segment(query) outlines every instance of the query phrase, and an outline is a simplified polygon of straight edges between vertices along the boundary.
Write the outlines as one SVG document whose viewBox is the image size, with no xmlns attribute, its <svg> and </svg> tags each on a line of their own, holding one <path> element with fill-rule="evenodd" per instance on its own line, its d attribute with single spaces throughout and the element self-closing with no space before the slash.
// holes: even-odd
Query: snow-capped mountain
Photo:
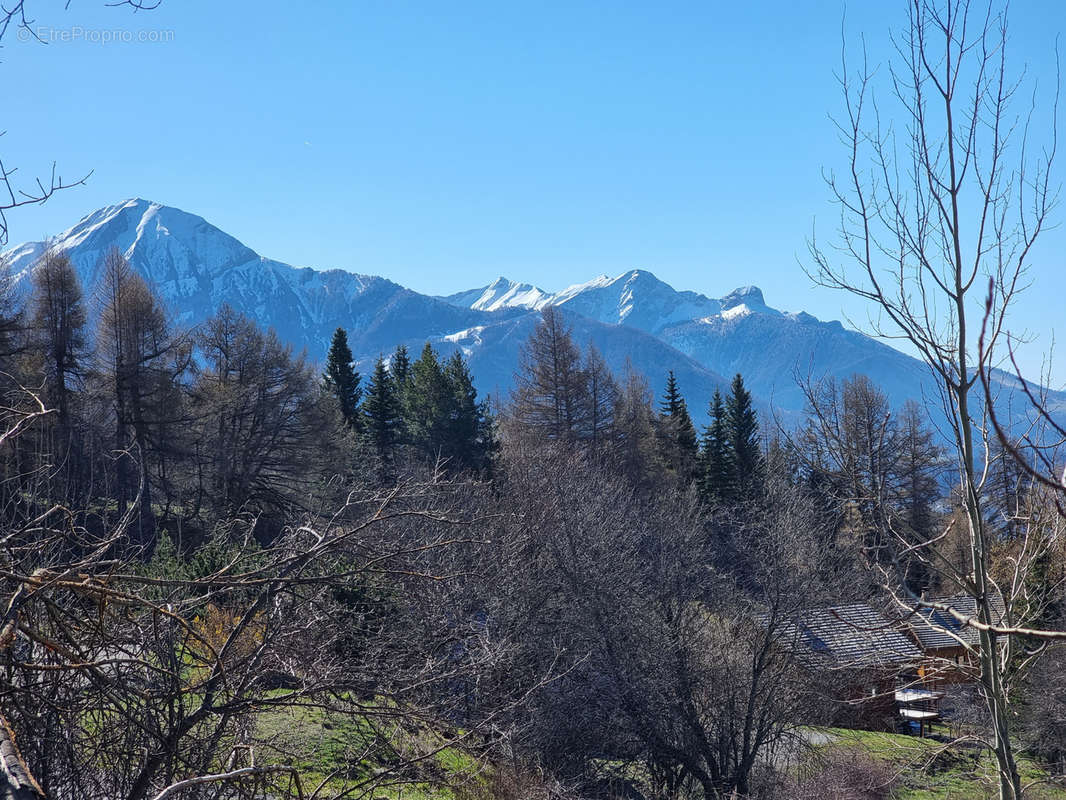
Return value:
<svg viewBox="0 0 1066 800">
<path fill-rule="evenodd" d="M 541 308 L 551 304 L 614 329 L 642 330 L 720 376 L 743 374 L 746 385 L 783 424 L 794 422 L 803 412 L 806 399 L 802 384 L 828 378 L 843 380 L 862 373 L 885 391 L 894 406 L 899 407 L 909 399 L 938 401 L 939 394 L 928 368 L 916 359 L 834 321 L 824 322 L 805 312 L 784 312 L 768 305 L 759 287 L 742 286 L 717 299 L 688 291 L 677 291 L 645 270 L 633 270 L 612 278 L 605 275 L 550 295 L 527 284 L 517 284 L 502 277 L 489 286 L 458 293 L 442 299 L 458 305 L 474 305 L 490 299 L 493 308 Z M 1003 419 L 1019 419 L 1024 403 L 1010 403 L 1016 378 L 998 371 L 995 376 L 1000 388 L 997 404 Z M 1066 393 L 1050 392 L 1047 397 L 1048 407 L 1057 414 L 1066 413 Z M 706 404 L 700 394 L 688 392 L 694 417 L 705 418 Z M 660 376 L 669 367 L 658 366 Z"/>
<path fill-rule="evenodd" d="M 856 373 L 868 374 L 898 403 L 919 395 L 925 369 L 918 361 L 866 336 L 846 329 L 838 322 L 822 322 L 806 312 L 786 313 L 768 306 L 759 287 L 739 287 L 718 300 L 690 291 L 677 291 L 645 270 L 634 270 L 612 278 L 603 276 L 552 294 L 502 278 L 487 287 L 458 293 L 442 299 L 473 308 L 490 300 L 492 308 L 538 308 L 551 304 L 612 327 L 644 330 L 717 374 L 731 376 L 740 371 L 755 394 L 788 415 L 803 409 L 804 397 L 797 379 L 831 377 L 846 378 Z"/>
<path fill-rule="evenodd" d="M 469 290 L 441 298 L 439 298 L 453 305 L 488 311 L 496 311 L 507 308 L 517 308 L 531 310 L 540 309 L 549 302 L 552 296 L 531 284 L 517 283 L 501 277 L 485 288 Z"/>
<path fill-rule="evenodd" d="M 520 349 L 539 317 L 538 289 L 528 286 L 496 286 L 496 294 L 481 290 L 465 304 L 416 293 L 384 278 L 342 271 L 299 268 L 264 258 L 233 237 L 193 214 L 136 198 L 89 214 L 75 225 L 47 241 L 22 244 L 4 254 L 11 272 L 23 280 L 47 247 L 69 255 L 88 292 L 95 286 L 103 255 L 116 246 L 136 270 L 146 278 L 170 310 L 177 325 L 191 326 L 207 318 L 225 303 L 275 329 L 281 337 L 319 362 L 324 359 L 334 329 L 344 326 L 360 370 L 368 373 L 378 355 L 387 355 L 403 342 L 415 355 L 428 340 L 445 353 L 461 349 L 468 357 L 480 391 L 506 395 L 511 387 Z M 662 341 L 640 330 L 621 330 L 575 314 L 567 315 L 580 342 L 595 342 L 613 369 L 621 373 L 628 362 L 658 385 L 663 364 L 674 368 L 683 384 L 700 397 L 709 396 L 725 379 Z"/>
<path fill-rule="evenodd" d="M 562 306 L 568 310 L 606 324 L 622 324 L 654 334 L 670 323 L 718 313 L 724 301 L 712 300 L 694 292 L 678 292 L 645 270 L 634 270 L 615 277 L 601 276 L 588 282 L 574 285 L 552 295 L 529 284 L 517 283 L 501 277 L 488 286 L 451 295 L 442 299 L 455 305 L 492 310 L 508 308 L 540 309 L 547 305 Z"/>
<path fill-rule="evenodd" d="M 16 277 L 25 279 L 46 247 L 69 255 L 88 291 L 92 291 L 103 255 L 116 246 L 162 297 L 177 324 L 191 326 L 212 315 L 224 302 L 256 319 L 317 361 L 324 359 L 333 330 L 344 326 L 360 371 L 369 371 L 374 359 L 403 343 L 416 354 L 427 340 L 445 352 L 460 350 L 467 356 L 480 391 L 505 396 L 511 388 L 520 350 L 547 304 L 562 309 L 580 345 L 595 344 L 617 375 L 629 367 L 645 375 L 654 391 L 661 390 L 666 371 L 673 368 L 697 421 L 702 421 L 711 393 L 739 371 L 764 408 L 786 422 L 797 419 L 804 406 L 797 378 L 847 377 L 863 372 L 884 388 L 895 405 L 933 392 L 925 367 L 913 358 L 833 322 L 823 322 L 806 313 L 786 313 L 769 306 L 758 287 L 744 286 L 716 299 L 688 291 L 678 291 L 645 270 L 631 270 L 614 277 L 602 276 L 555 293 L 501 278 L 486 286 L 439 298 L 420 294 L 383 278 L 344 271 L 298 268 L 265 258 L 200 217 L 153 202 L 135 199 L 93 212 L 49 241 L 23 244 L 3 254 Z M 1051 401 L 1066 409 L 1066 395 L 1052 393 Z"/>
</svg>

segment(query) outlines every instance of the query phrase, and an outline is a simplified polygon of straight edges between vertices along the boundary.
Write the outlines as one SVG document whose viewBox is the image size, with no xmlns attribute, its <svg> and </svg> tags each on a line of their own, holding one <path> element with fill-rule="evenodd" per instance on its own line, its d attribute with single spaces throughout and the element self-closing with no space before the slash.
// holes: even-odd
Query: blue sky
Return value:
<svg viewBox="0 0 1066 800">
<path fill-rule="evenodd" d="M 66 178 L 94 169 L 88 184 L 11 217 L 12 243 L 55 233 L 96 208 L 136 195 L 198 213 L 266 256 L 296 264 L 379 274 L 423 292 L 444 293 L 487 283 L 501 274 L 554 290 L 598 275 L 645 267 L 677 287 L 720 296 L 741 284 L 760 284 L 770 305 L 827 318 L 864 317 L 863 305 L 812 285 L 799 266 L 813 225 L 829 236 L 836 218 L 820 174 L 845 158 L 828 117 L 842 106 L 834 75 L 840 56 L 842 2 L 472 2 L 454 3 L 353 0 L 344 2 L 217 2 L 167 0 L 150 14 L 105 7 L 102 0 L 75 0 L 65 12 L 59 3 L 36 3 L 36 23 L 55 39 L 46 46 L 8 36 L 0 55 L 3 78 L 2 156 L 26 175 L 47 171 L 54 158 Z M 1013 323 L 1042 337 L 1026 354 L 1031 368 L 1049 343 L 1066 295 L 1066 232 L 1047 234 L 1032 259 L 1035 288 L 1019 302 Z M 1027 67 L 1047 97 L 1055 78 L 1055 35 L 1066 27 L 1066 4 L 1031 0 L 1012 5 L 1011 64 Z M 887 31 L 904 23 L 904 2 L 860 2 L 847 8 L 847 30 L 865 33 L 875 62 L 887 57 Z M 164 41 L 103 43 L 110 30 Z"/>
</svg>

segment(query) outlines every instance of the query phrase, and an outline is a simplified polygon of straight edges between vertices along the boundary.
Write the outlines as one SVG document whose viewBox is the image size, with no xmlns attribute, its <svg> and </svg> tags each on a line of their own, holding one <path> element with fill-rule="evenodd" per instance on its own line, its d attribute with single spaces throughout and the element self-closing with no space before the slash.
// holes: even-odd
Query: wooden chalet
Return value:
<svg viewBox="0 0 1066 800">
<path fill-rule="evenodd" d="M 807 653 L 801 660 L 811 668 L 821 683 L 826 697 L 826 723 L 879 730 L 895 730 L 899 718 L 896 693 L 901 675 L 915 671 L 922 659 L 922 653 L 893 621 L 867 604 L 851 604 L 839 606 L 806 610 L 782 630 L 781 636 Z"/>
<path fill-rule="evenodd" d="M 938 690 L 954 685 L 974 683 L 978 679 L 979 663 L 973 651 L 979 640 L 979 630 L 965 624 L 950 613 L 942 609 L 921 608 L 908 612 L 896 612 L 897 623 L 923 653 L 915 676 L 925 689 Z M 926 598 L 928 602 L 950 608 L 965 617 L 977 618 L 976 600 L 971 596 L 958 596 Z M 1003 600 L 995 593 L 992 602 L 995 623 L 1001 622 L 1005 614 Z"/>
</svg>

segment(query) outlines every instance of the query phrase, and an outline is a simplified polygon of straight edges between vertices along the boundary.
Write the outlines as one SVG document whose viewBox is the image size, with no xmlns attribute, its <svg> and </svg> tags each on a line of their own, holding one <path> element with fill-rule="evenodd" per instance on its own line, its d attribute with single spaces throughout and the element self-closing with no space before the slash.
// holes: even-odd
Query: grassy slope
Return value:
<svg viewBox="0 0 1066 800">
<path fill-rule="evenodd" d="M 861 753 L 893 766 L 898 777 L 898 787 L 893 796 L 899 800 L 967 800 L 995 796 L 996 767 L 994 759 L 988 751 L 959 747 L 946 748 L 941 742 L 911 736 L 840 729 L 832 729 L 833 743 L 823 746 Z M 1024 783 L 1031 786 L 1025 796 L 1034 800 L 1066 800 L 1066 787 L 1049 783 L 1049 776 L 1030 760 L 1022 758 L 1019 763 Z"/>
<path fill-rule="evenodd" d="M 260 761 L 290 764 L 299 768 L 304 789 L 309 792 L 325 780 L 331 793 L 376 784 L 369 796 L 394 800 L 455 800 L 449 784 L 481 783 L 490 770 L 428 725 L 401 725 L 391 718 L 342 715 L 307 706 L 265 713 L 259 717 L 256 728 Z M 818 748 L 821 752 L 855 753 L 889 765 L 896 778 L 893 800 L 967 800 L 995 796 L 995 760 L 987 751 L 962 747 L 947 747 L 938 741 L 911 736 L 842 729 L 826 730 L 832 741 Z M 1066 786 L 1050 783 L 1049 776 L 1030 760 L 1020 759 L 1027 798 L 1034 800 L 1066 800 Z"/>
<path fill-rule="evenodd" d="M 334 713 L 315 707 L 303 706 L 260 714 L 256 724 L 257 749 L 261 761 L 295 766 L 300 771 L 302 783 L 308 794 L 325 780 L 329 794 L 355 789 L 353 796 L 358 797 L 364 789 L 372 788 L 371 797 L 397 800 L 452 800 L 454 794 L 446 785 L 480 780 L 484 766 L 447 740 L 427 725 L 402 724 L 386 716 L 373 717 Z"/>
</svg>

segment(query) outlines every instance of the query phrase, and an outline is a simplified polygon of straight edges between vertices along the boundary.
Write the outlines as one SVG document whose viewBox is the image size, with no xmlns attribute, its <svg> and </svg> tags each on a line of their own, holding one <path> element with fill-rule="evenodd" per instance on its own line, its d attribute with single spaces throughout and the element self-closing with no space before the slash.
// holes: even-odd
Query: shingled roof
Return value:
<svg viewBox="0 0 1066 800">
<path fill-rule="evenodd" d="M 841 667 L 861 668 L 898 666 L 920 660 L 921 652 L 890 620 L 867 604 L 853 604 L 833 607 L 805 610 L 794 622 L 782 628 L 782 636 L 805 646 L 811 651 Z"/>
<path fill-rule="evenodd" d="M 15 742 L 14 734 L 5 718 L 0 714 L 0 800 L 40 800 L 45 796 L 23 760 Z"/>
<path fill-rule="evenodd" d="M 966 625 L 944 610 L 928 608 L 920 608 L 908 613 L 904 611 L 899 615 L 902 621 L 914 635 L 923 651 L 959 647 L 961 643 L 972 646 L 978 644 L 979 632 L 976 628 Z M 946 606 L 967 617 L 977 618 L 976 600 L 972 596 L 964 595 L 947 597 L 926 598 L 927 602 Z M 993 612 L 993 623 L 998 624 L 1002 621 L 1005 611 L 1002 599 L 996 592 L 989 596 Z"/>
</svg>

